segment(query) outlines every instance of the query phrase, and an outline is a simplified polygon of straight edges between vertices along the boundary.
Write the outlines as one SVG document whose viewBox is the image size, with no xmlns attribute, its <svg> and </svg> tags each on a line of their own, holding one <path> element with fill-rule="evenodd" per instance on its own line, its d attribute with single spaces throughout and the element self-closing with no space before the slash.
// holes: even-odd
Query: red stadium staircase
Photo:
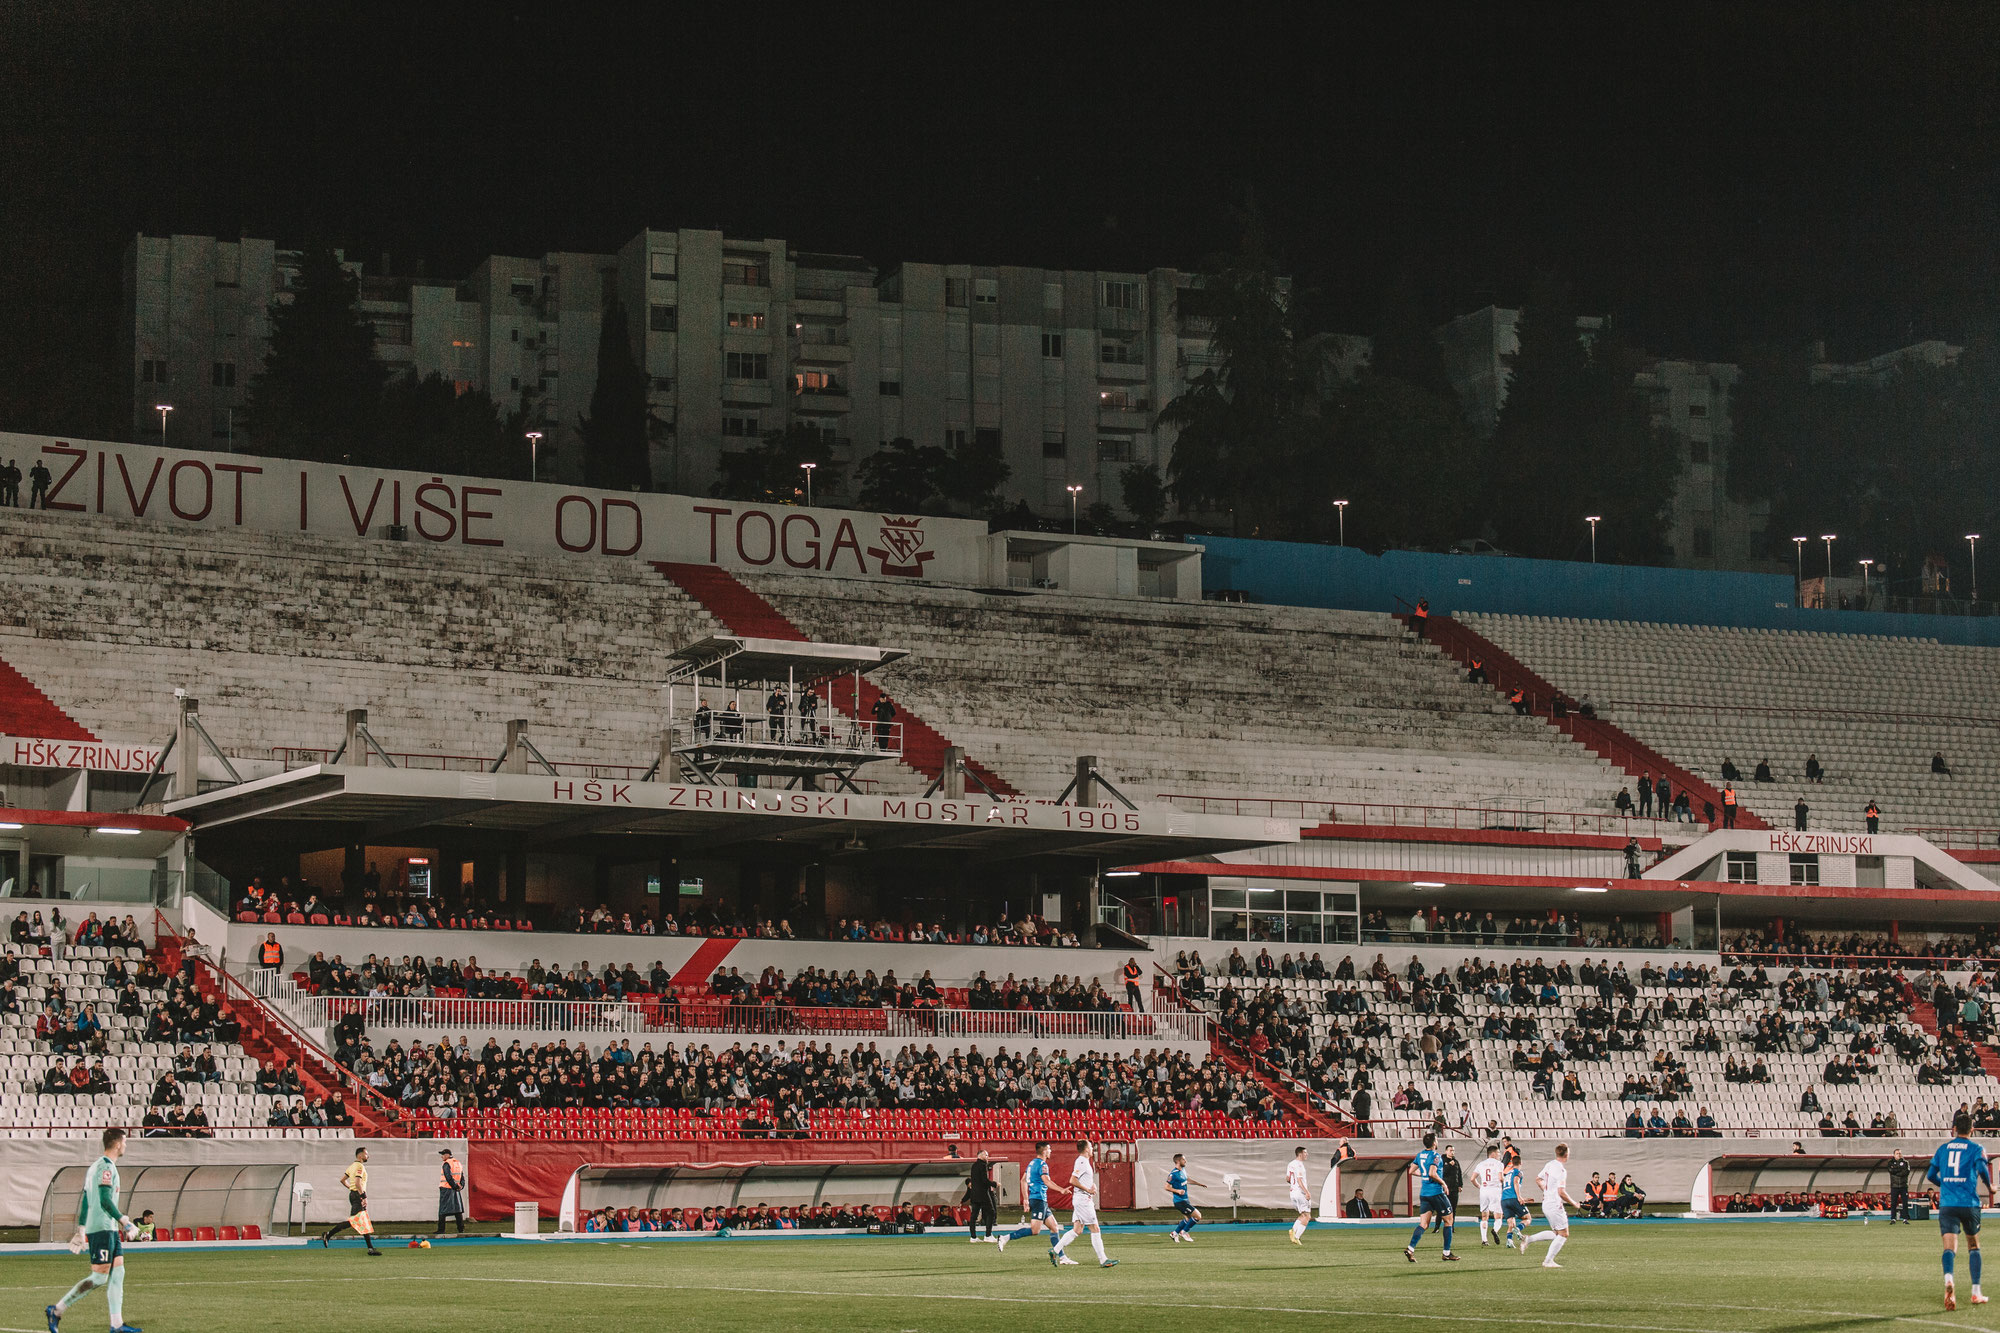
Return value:
<svg viewBox="0 0 2000 1333">
<path fill-rule="evenodd" d="M 60 740 L 89 741 L 98 739 L 93 733 L 76 722 L 25 676 L 4 661 L 0 661 L 0 734 Z"/>
<path fill-rule="evenodd" d="M 1489 686 L 1504 699 L 1517 687 L 1522 690 L 1532 715 L 1574 739 L 1585 748 L 1637 777 L 1647 772 L 1670 779 L 1676 791 L 1687 791 L 1698 821 L 1703 801 L 1714 804 L 1720 818 L 1722 807 L 1721 791 L 1609 722 L 1570 713 L 1564 717 L 1553 716 L 1552 700 L 1568 696 L 1546 679 L 1466 625 L 1448 616 L 1429 615 L 1424 636 L 1450 658 L 1469 669 L 1474 660 L 1483 664 Z M 1739 806 L 1738 828 L 1759 829 L 1771 827 L 1746 807 Z M 1415 630 L 1413 616 L 1399 616 Z"/>
<path fill-rule="evenodd" d="M 717 566 L 655 561 L 652 566 L 688 594 L 735 635 L 799 642 L 810 639 L 764 598 L 740 582 L 732 573 Z M 908 708 L 898 702 L 896 717 L 903 729 L 903 762 L 924 776 L 935 779 L 942 775 L 948 739 Z M 836 710 L 859 720 L 870 719 L 877 700 L 889 696 L 867 677 L 861 679 L 858 704 L 851 691 L 830 692 L 829 704 Z M 984 765 L 968 757 L 964 767 L 993 797 L 1002 798 L 1020 795 L 1012 785 Z"/>
<path fill-rule="evenodd" d="M 1913 1020 L 1931 1037 L 1940 1039 L 1941 1035 L 1937 1011 L 1930 1001 L 1920 998 L 1910 1000 L 1910 1013 Z M 2000 1078 L 2000 1052 L 1988 1043 L 1975 1041 L 1973 1045 L 1984 1071 L 1991 1076 Z"/>
</svg>

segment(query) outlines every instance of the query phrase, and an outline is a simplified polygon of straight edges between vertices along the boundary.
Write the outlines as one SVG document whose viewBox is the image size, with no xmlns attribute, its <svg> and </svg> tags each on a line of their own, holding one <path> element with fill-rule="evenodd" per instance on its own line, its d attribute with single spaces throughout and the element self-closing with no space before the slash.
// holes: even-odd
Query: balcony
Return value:
<svg viewBox="0 0 2000 1333">
<path fill-rule="evenodd" d="M 826 389 L 808 389 L 797 391 L 793 399 L 793 408 L 795 413 L 810 415 L 822 413 L 845 413 L 851 411 L 851 402 L 849 396 L 844 388 L 835 387 Z"/>
<path fill-rule="evenodd" d="M 1135 332 L 1145 329 L 1145 316 L 1142 310 L 1123 308 L 1100 307 L 1097 312 L 1096 326 L 1100 331 Z"/>
<path fill-rule="evenodd" d="M 852 352 L 845 329 L 809 328 L 795 334 L 792 341 L 792 354 L 795 362 L 813 364 L 846 364 L 852 361 Z"/>
<path fill-rule="evenodd" d="M 1097 377 L 1102 382 L 1142 382 L 1147 378 L 1148 368 L 1143 362 L 1106 361 L 1099 359 Z"/>
</svg>

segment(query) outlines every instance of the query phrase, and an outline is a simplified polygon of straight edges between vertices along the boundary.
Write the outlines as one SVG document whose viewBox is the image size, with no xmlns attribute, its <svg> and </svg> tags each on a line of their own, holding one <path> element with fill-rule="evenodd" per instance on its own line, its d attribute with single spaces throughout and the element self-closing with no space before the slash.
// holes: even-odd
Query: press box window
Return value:
<svg viewBox="0 0 2000 1333">
<path fill-rule="evenodd" d="M 1820 882 L 1820 870 L 1819 859 L 1816 854 L 1790 854 L 1789 859 L 1789 882 L 1794 885 L 1817 886 Z"/>
<path fill-rule="evenodd" d="M 1753 884 L 1758 882 L 1757 855 L 1753 852 L 1727 852 L 1725 867 L 1727 883 Z"/>
</svg>

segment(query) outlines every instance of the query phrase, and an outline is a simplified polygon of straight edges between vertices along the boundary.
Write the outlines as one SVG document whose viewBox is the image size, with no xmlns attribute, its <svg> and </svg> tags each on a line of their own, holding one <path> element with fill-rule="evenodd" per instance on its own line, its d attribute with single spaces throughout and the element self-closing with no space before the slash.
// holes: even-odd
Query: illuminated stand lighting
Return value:
<svg viewBox="0 0 2000 1333">
<path fill-rule="evenodd" d="M 1076 535 L 1078 531 L 1077 509 L 1078 499 L 1083 488 L 1080 484 L 1069 484 L 1066 488 L 1070 496 L 1072 508 L 1072 535 Z"/>
<path fill-rule="evenodd" d="M 531 449 L 531 482 L 538 480 L 538 444 L 544 433 L 537 431 L 530 431 L 525 433 Z"/>
<path fill-rule="evenodd" d="M 812 507 L 812 490 L 813 474 L 817 464 L 812 462 L 803 462 L 799 465 L 805 476 L 805 491 L 807 507 Z"/>
<path fill-rule="evenodd" d="M 1585 521 L 1590 527 L 1591 564 L 1597 563 L 1597 525 L 1602 521 L 1601 516 L 1586 516 Z"/>
</svg>

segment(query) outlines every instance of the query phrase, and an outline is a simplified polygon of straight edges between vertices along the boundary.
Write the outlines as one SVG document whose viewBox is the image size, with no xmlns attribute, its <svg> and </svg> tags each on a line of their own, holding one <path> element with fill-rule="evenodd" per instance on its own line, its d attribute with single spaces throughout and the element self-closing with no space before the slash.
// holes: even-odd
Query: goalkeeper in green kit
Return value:
<svg viewBox="0 0 2000 1333">
<path fill-rule="evenodd" d="M 49 1333 L 59 1333 L 59 1322 L 70 1306 L 98 1287 L 106 1288 L 110 1333 L 144 1333 L 123 1321 L 124 1262 L 121 1242 L 137 1234 L 135 1224 L 119 1209 L 120 1182 L 116 1163 L 126 1149 L 126 1131 L 113 1128 L 103 1131 L 103 1152 L 90 1169 L 81 1198 L 78 1226 L 90 1254 L 91 1271 L 55 1304 L 45 1307 Z"/>
</svg>

